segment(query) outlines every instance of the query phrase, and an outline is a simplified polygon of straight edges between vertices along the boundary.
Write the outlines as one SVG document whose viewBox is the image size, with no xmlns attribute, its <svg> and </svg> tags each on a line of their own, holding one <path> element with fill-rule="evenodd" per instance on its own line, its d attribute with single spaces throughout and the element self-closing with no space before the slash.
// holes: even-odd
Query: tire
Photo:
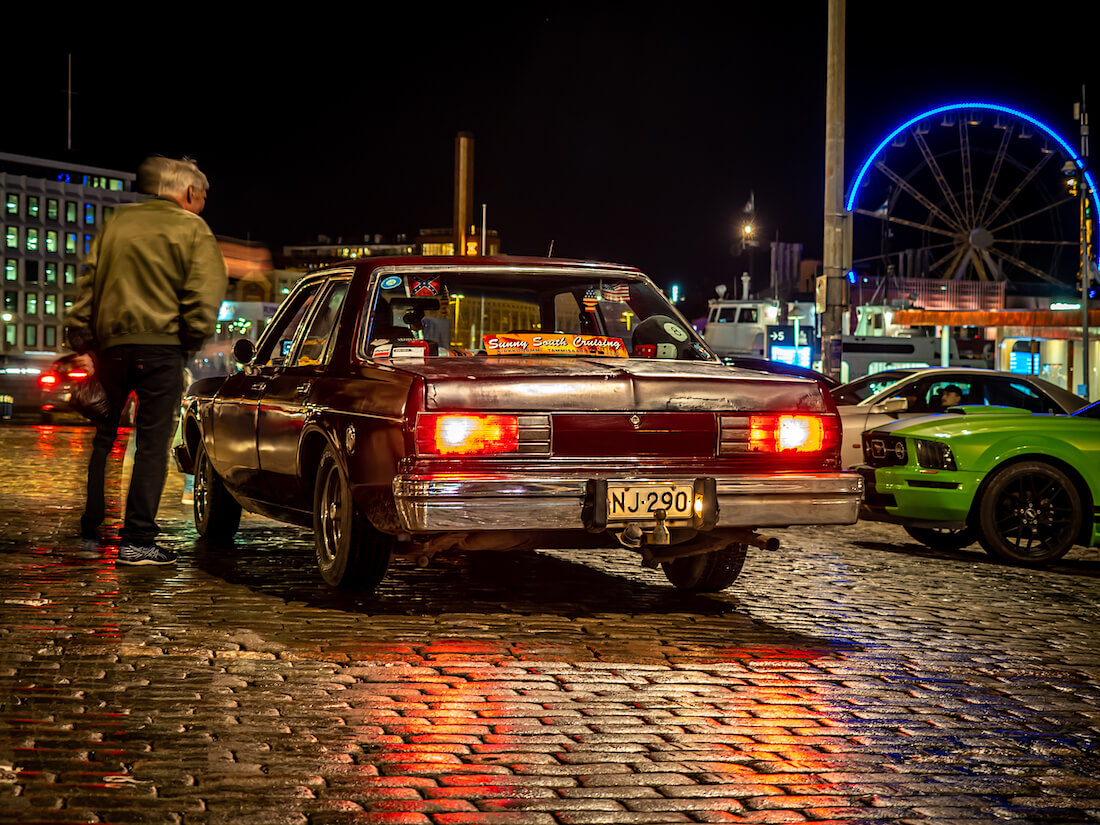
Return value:
<svg viewBox="0 0 1100 825">
<path fill-rule="evenodd" d="M 695 593 L 718 592 L 732 585 L 741 572 L 747 554 L 747 545 L 740 543 L 733 543 L 722 549 L 700 555 L 681 558 L 661 563 L 662 569 L 669 581 L 679 590 Z"/>
<path fill-rule="evenodd" d="M 210 540 L 224 542 L 231 541 L 239 529 L 242 507 L 226 488 L 223 481 L 216 473 L 210 461 L 204 444 L 200 441 L 195 457 L 194 468 L 193 507 L 194 520 L 197 531 L 201 536 Z"/>
<path fill-rule="evenodd" d="M 980 529 L 979 540 L 987 553 L 1002 560 L 1025 565 L 1039 565 L 1059 559 L 1071 549 L 1080 534 L 1083 516 L 1081 497 L 1071 479 L 1062 470 L 1043 462 L 1021 462 L 1001 469 L 990 479 L 977 503 Z"/>
<path fill-rule="evenodd" d="M 946 528 L 912 527 L 906 526 L 904 528 L 908 535 L 916 541 L 934 550 L 942 552 L 952 552 L 960 550 L 974 543 L 977 539 L 976 531 L 969 527 L 959 528 Z"/>
<path fill-rule="evenodd" d="M 328 447 L 318 466 L 314 495 L 314 529 L 316 557 L 322 577 L 330 585 L 342 587 L 372 589 L 378 585 L 388 570 L 396 539 L 376 529 L 354 503 L 346 475 L 332 448 Z"/>
</svg>

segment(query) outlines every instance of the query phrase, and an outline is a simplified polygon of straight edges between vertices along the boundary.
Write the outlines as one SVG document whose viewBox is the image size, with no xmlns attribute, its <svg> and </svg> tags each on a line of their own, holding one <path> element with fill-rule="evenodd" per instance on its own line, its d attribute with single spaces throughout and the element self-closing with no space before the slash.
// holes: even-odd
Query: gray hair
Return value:
<svg viewBox="0 0 1100 825">
<path fill-rule="evenodd" d="M 184 195 L 189 187 L 204 190 L 210 188 L 206 175 L 201 172 L 193 160 L 189 158 L 176 159 L 158 156 L 145 159 L 138 171 L 139 189 L 150 194 L 179 197 Z"/>
</svg>

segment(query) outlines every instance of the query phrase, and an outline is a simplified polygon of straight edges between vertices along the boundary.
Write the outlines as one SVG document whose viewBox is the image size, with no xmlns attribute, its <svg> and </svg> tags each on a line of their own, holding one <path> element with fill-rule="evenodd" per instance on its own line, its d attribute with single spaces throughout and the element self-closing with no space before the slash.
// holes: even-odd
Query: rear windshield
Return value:
<svg viewBox="0 0 1100 825">
<path fill-rule="evenodd" d="M 839 405 L 855 405 L 869 398 L 914 373 L 914 370 L 888 370 L 865 376 L 856 380 L 831 389 L 830 392 L 835 402 Z"/>
<path fill-rule="evenodd" d="M 404 272 L 381 276 L 373 294 L 372 312 L 361 349 L 370 358 L 483 356 L 494 357 L 537 356 L 593 356 L 613 358 L 649 358 L 679 360 L 716 360 L 691 326 L 683 321 L 660 292 L 646 281 L 616 273 L 569 275 L 565 273 L 448 271 Z"/>
</svg>

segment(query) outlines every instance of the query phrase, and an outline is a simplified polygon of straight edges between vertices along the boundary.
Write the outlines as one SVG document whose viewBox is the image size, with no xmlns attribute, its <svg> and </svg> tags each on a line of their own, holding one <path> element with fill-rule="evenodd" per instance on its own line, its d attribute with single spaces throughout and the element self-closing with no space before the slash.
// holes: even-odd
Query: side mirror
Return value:
<svg viewBox="0 0 1100 825">
<path fill-rule="evenodd" d="M 903 412 L 907 411 L 909 406 L 908 399 L 904 397 L 887 398 L 886 400 L 872 406 L 870 412 L 874 414 L 889 414 Z"/>
<path fill-rule="evenodd" d="M 239 339 L 234 343 L 232 351 L 236 362 L 242 364 L 250 364 L 255 354 L 255 346 L 252 340 L 246 338 L 244 339 Z"/>
</svg>

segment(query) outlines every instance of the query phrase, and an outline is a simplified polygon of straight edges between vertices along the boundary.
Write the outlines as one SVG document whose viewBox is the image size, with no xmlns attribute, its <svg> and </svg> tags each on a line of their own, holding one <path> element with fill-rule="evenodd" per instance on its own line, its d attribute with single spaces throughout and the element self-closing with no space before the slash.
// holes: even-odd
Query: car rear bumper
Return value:
<svg viewBox="0 0 1100 825">
<path fill-rule="evenodd" d="M 538 478 L 499 475 L 397 475 L 392 484 L 398 517 L 409 532 L 489 530 L 537 530 L 592 529 L 590 513 L 592 485 L 584 477 Z M 779 474 L 715 478 L 714 483 L 718 507 L 716 527 L 779 527 L 804 524 L 851 524 L 857 520 L 863 491 L 863 480 L 857 473 Z M 628 479 L 633 482 L 690 483 L 697 479 L 679 477 L 654 479 Z"/>
</svg>

